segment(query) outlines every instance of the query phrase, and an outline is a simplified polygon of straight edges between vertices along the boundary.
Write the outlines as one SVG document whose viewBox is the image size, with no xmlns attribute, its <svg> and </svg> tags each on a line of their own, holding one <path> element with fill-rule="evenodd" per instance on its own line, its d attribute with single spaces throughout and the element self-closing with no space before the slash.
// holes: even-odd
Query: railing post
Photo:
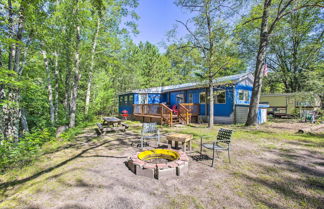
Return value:
<svg viewBox="0 0 324 209">
<path fill-rule="evenodd" d="M 164 105 L 160 104 L 160 115 L 161 119 L 160 120 L 162 126 L 163 124 L 163 106 Z"/>
<path fill-rule="evenodd" d="M 188 126 L 189 122 L 189 115 L 187 110 L 186 112 L 186 123 Z"/>
</svg>

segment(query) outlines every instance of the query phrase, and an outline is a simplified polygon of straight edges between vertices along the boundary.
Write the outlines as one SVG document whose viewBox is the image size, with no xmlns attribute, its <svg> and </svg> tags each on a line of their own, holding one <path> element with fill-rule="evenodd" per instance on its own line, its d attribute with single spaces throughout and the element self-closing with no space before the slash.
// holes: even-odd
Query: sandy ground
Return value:
<svg viewBox="0 0 324 209">
<path fill-rule="evenodd" d="M 263 130 L 267 129 L 271 129 L 273 131 L 281 131 L 283 130 L 292 133 L 296 133 L 300 130 L 303 129 L 314 128 L 319 126 L 319 124 L 314 124 L 307 122 L 308 123 L 298 121 L 298 120 L 277 119 L 276 119 L 276 123 L 268 123 L 259 127 L 263 129 Z M 314 133 L 324 133 L 324 127 L 315 130 Z"/>
<path fill-rule="evenodd" d="M 241 140 L 234 142 L 232 154 L 232 164 L 228 163 L 227 154 L 223 153 L 216 163 L 216 168 L 210 167 L 211 160 L 198 161 L 194 160 L 198 153 L 194 152 L 187 154 L 190 156 L 189 173 L 185 176 L 156 180 L 134 175 L 124 164 L 128 157 L 139 150 L 135 146 L 131 146 L 132 142 L 138 143 L 139 136 L 130 131 L 123 133 L 102 135 L 99 140 L 91 141 L 96 137 L 92 129 L 86 129 L 84 134 L 79 136 L 77 146 L 67 148 L 50 155 L 48 159 L 54 159 L 56 155 L 71 156 L 45 170 L 18 181 L 11 181 L 11 186 L 21 187 L 20 192 L 11 194 L 8 186 L 8 198 L 3 202 L 4 208 L 45 209 L 49 208 L 62 209 L 114 208 L 118 209 L 141 208 L 145 209 L 154 208 L 256 208 L 260 207 L 283 208 L 303 208 L 302 203 L 296 203 L 295 198 L 300 202 L 304 199 L 312 203 L 307 206 L 316 207 L 324 202 L 324 197 L 306 188 L 312 187 L 308 179 L 314 177 L 324 177 L 324 156 L 319 152 L 305 149 L 303 144 L 293 141 L 286 143 L 279 144 L 279 149 L 267 149 L 247 140 Z M 316 180 L 313 186 L 320 190 L 324 190 L 324 185 Z M 264 141 L 270 146 L 273 142 Z M 290 184 L 297 185 L 289 187 Z M 5 185 L 0 183 L 0 187 Z"/>
</svg>

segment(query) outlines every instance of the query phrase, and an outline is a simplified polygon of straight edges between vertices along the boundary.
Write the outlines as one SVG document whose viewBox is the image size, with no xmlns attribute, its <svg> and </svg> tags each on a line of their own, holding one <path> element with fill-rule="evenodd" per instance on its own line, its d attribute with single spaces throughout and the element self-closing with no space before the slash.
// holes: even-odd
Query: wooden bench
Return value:
<svg viewBox="0 0 324 209">
<path fill-rule="evenodd" d="M 103 127 L 101 123 L 96 123 L 96 124 L 98 127 L 99 134 L 102 134 L 103 132 Z"/>
<path fill-rule="evenodd" d="M 126 128 L 124 129 L 128 129 L 129 127 L 127 124 L 121 123 L 122 126 Z"/>
</svg>

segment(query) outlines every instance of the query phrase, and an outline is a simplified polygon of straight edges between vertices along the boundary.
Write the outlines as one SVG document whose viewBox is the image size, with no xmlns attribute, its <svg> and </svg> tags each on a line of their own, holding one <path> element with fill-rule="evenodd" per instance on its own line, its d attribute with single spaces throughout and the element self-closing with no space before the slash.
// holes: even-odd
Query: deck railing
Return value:
<svg viewBox="0 0 324 209">
<path fill-rule="evenodd" d="M 178 114 L 179 120 L 181 120 L 185 122 L 185 124 L 189 124 L 190 122 L 189 115 L 189 111 L 183 104 L 179 104 L 178 107 Z"/>
<path fill-rule="evenodd" d="M 134 104 L 133 107 L 133 114 L 146 115 L 160 115 L 161 113 L 161 109 L 160 104 Z"/>
<path fill-rule="evenodd" d="M 161 124 L 168 123 L 166 124 L 172 125 L 173 121 L 173 118 L 172 111 L 170 108 L 163 104 L 134 104 L 133 107 L 133 114 L 135 115 L 139 115 L 143 116 L 147 115 L 154 116 L 159 116 L 161 119 Z"/>
<path fill-rule="evenodd" d="M 161 108 L 161 125 L 163 122 L 164 121 L 171 126 L 172 126 L 173 120 L 173 113 L 172 109 L 171 109 L 167 106 L 164 104 L 160 104 Z"/>
<path fill-rule="evenodd" d="M 179 104 L 178 105 L 178 114 L 174 116 L 172 109 L 169 108 L 169 107 L 164 104 L 134 104 L 133 107 L 133 114 L 135 115 L 146 116 L 144 115 L 151 116 L 156 116 L 160 117 L 161 120 L 161 124 L 165 124 L 165 123 L 171 126 L 176 118 L 178 117 L 178 119 L 188 125 L 191 121 L 192 116 L 198 116 L 199 114 L 199 104 L 187 103 L 181 103 Z"/>
<path fill-rule="evenodd" d="M 187 109 L 189 114 L 189 115 L 194 116 L 198 116 L 199 114 L 200 108 L 199 110 L 200 105 L 199 104 L 189 103 L 181 103 L 181 105 Z"/>
</svg>

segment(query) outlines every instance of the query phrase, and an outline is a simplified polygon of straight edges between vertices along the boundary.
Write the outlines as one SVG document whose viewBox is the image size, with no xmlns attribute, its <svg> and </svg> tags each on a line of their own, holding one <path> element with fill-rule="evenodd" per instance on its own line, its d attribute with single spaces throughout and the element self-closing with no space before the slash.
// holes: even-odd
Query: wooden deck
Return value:
<svg viewBox="0 0 324 209">
<path fill-rule="evenodd" d="M 178 105 L 178 112 L 176 115 L 170 108 L 163 104 L 134 104 L 133 107 L 133 115 L 135 118 L 135 120 L 139 120 L 143 122 L 156 122 L 162 125 L 165 124 L 171 126 L 178 123 L 187 124 L 192 123 L 193 119 L 198 118 L 199 110 L 199 104 L 182 103 Z"/>
</svg>

